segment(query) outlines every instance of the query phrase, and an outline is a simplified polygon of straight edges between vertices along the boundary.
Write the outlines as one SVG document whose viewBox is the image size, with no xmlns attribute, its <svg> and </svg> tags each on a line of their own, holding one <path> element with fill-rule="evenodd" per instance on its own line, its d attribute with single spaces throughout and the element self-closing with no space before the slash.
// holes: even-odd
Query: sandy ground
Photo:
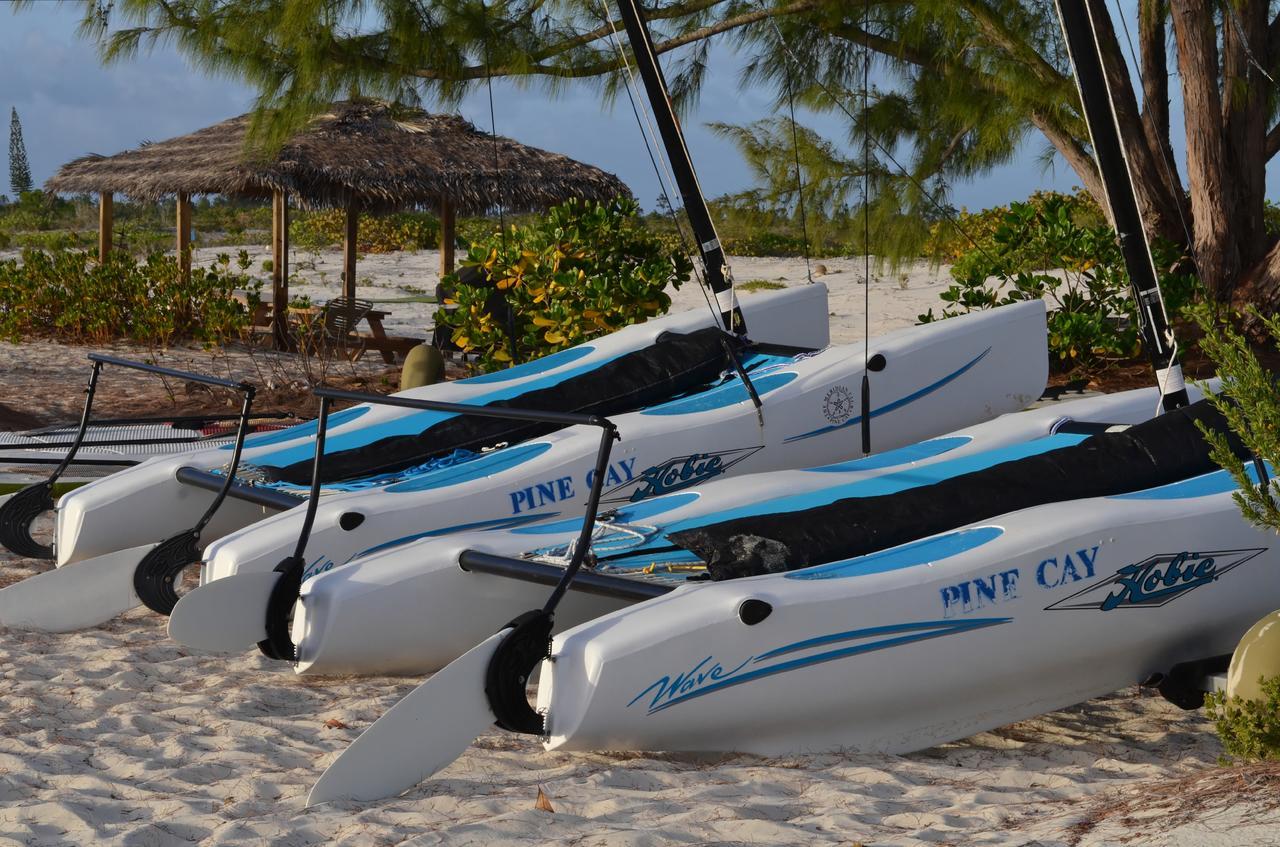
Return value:
<svg viewBox="0 0 1280 847">
<path fill-rule="evenodd" d="M 813 260 L 809 268 L 819 270 L 812 277 L 831 288 L 831 327 L 833 343 L 859 340 L 864 337 L 864 296 L 869 295 L 872 334 L 917 323 L 917 316 L 931 307 L 939 311 L 938 293 L 952 283 L 948 271 L 919 261 L 897 269 L 871 267 L 871 292 L 865 292 L 862 258 Z M 390 334 L 420 337 L 433 322 L 434 304 L 402 302 L 409 298 L 433 294 L 439 279 L 439 255 L 437 250 L 362 255 L 357 270 L 357 296 L 377 301 L 377 309 L 391 313 L 383 323 Z M 304 296 L 319 304 L 341 294 L 342 252 L 293 250 L 290 257 L 291 297 Z M 809 276 L 802 258 L 730 257 L 736 283 L 752 288 L 750 283 L 759 281 L 790 286 L 807 284 Z M 701 288 L 692 281 L 673 294 L 673 311 L 707 307 Z M 260 264 L 271 255 L 265 247 L 250 247 L 251 272 L 266 277 Z M 229 248 L 200 248 L 192 259 L 198 265 L 209 264 Z M 739 296 L 751 296 L 746 289 Z"/>
<path fill-rule="evenodd" d="M 616 753 L 548 754 L 532 739 L 490 732 L 437 778 L 394 800 L 368 804 L 342 803 L 304 810 L 305 793 L 324 767 L 361 731 L 414 685 L 402 680 L 301 680 L 257 655 L 218 657 L 196 655 L 166 639 L 160 618 L 137 610 L 98 630 L 65 636 L 8 632 L 0 643 L 4 669 L 0 703 L 7 717 L 0 734 L 0 844 L 79 844 L 482 845 L 835 844 L 1188 845 L 1272 843 L 1280 823 L 1276 780 L 1236 790 L 1236 772 L 1214 765 L 1220 749 L 1204 718 L 1133 690 L 912 755 L 833 754 L 772 759 L 738 755 L 710 758 Z M 1212 803 L 1197 800 L 1202 781 L 1230 779 L 1232 790 Z M 28 576 L 34 563 L 2 559 L 9 578 Z M 555 812 L 534 808 L 541 789 Z"/>
<path fill-rule="evenodd" d="M 568 844 L 583 845 L 734 844 L 1220 845 L 1270 843 L 1280 837 L 1280 782 L 1275 773 L 1217 767 L 1220 746 L 1204 718 L 1132 689 L 1040 718 L 911 755 L 830 754 L 779 759 L 621 754 L 546 754 L 533 740 L 490 732 L 439 777 L 392 801 L 302 809 L 306 790 L 346 744 L 416 684 L 411 680 L 299 679 L 256 654 L 233 657 L 196 655 L 166 639 L 162 619 L 137 610 L 97 630 L 62 636 L 7 631 L 0 638 L 0 710 L 8 717 L 0 729 L 0 844 L 61 845 L 279 844 L 284 845 Z M 75 414 L 81 375 L 69 376 L 81 351 L 54 344 L 0 345 L 5 391 L 0 403 L 42 416 Z M 947 275 L 917 266 L 903 279 L 888 272 L 872 281 L 873 332 L 912 323 L 947 283 Z M 833 341 L 861 338 L 863 291 L 859 261 L 825 261 L 832 295 Z M 433 288 L 433 253 L 372 257 L 362 266 L 378 283 L 361 289 L 385 297 L 412 296 L 407 286 Z M 805 283 L 803 261 L 751 259 L 734 262 L 738 278 Z M 241 354 L 219 359 L 196 349 L 163 352 L 165 364 L 191 363 L 250 377 L 262 364 Z M 47 565 L 0 554 L 0 584 L 30 576 Z M 429 306 L 393 305 L 397 331 L 429 322 Z M 692 287 L 677 302 L 696 306 L 702 299 Z M 539 790 L 545 792 L 554 812 L 534 808 Z M 317 285 L 318 300 L 335 293 Z"/>
</svg>

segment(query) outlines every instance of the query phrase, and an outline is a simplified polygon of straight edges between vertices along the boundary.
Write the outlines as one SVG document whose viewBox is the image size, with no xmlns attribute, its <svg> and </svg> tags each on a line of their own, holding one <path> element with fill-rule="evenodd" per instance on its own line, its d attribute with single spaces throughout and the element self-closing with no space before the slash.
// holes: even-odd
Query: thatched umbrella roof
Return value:
<svg viewBox="0 0 1280 847">
<path fill-rule="evenodd" d="M 573 197 L 602 200 L 631 193 L 617 176 L 558 154 L 525 145 L 504 137 L 493 138 L 457 115 L 440 115 L 374 101 L 342 101 L 312 120 L 274 155 L 266 158 L 249 156 L 245 142 L 251 115 L 242 115 L 189 134 L 109 156 L 89 155 L 66 164 L 46 184 L 46 189 L 61 192 L 118 193 L 141 200 L 156 200 L 179 193 L 266 196 L 283 189 L 295 203 L 308 208 L 347 208 L 352 202 L 360 210 L 381 211 L 423 205 L 437 206 L 446 197 L 462 214 L 481 213 L 500 205 L 515 212 L 543 209 Z"/>
</svg>

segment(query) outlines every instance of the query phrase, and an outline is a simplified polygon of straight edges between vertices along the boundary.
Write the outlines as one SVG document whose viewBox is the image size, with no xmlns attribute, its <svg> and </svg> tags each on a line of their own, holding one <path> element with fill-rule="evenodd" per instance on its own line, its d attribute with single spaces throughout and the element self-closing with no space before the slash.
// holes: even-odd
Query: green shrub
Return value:
<svg viewBox="0 0 1280 847">
<path fill-rule="evenodd" d="M 479 352 L 482 366 L 491 369 L 541 356 L 666 312 L 671 300 L 664 290 L 669 284 L 676 288 L 689 279 L 693 267 L 682 252 L 669 250 L 639 222 L 635 201 L 621 199 L 605 204 L 569 201 L 524 225 L 513 225 L 505 237 L 497 232 L 474 242 L 463 264 L 484 267 L 515 312 L 514 351 L 503 321 L 493 319 L 484 306 L 493 289 L 460 285 L 456 273 L 445 278 L 454 289 L 457 310 L 437 313 L 437 319 L 453 327 L 453 340 L 466 350 Z"/>
<path fill-rule="evenodd" d="M 1206 696 L 1206 714 L 1213 721 L 1228 757 L 1246 763 L 1267 760 L 1280 760 L 1280 677 L 1260 679 L 1264 700 L 1247 700 L 1238 696 L 1227 698 L 1225 692 L 1213 692 Z"/>
<path fill-rule="evenodd" d="M 939 317 L 931 310 L 918 317 L 922 323 L 1019 301 L 1044 298 L 1048 301 L 1049 348 L 1059 370 L 1092 372 L 1115 360 L 1133 357 L 1141 351 L 1141 339 L 1127 275 L 1114 230 L 1104 223 L 1082 223 L 1082 200 L 1060 195 L 1037 195 L 1033 202 L 1015 203 L 1000 211 L 999 223 L 992 229 L 988 245 L 963 253 L 950 270 L 956 283 L 939 295 L 945 304 Z M 1170 315 L 1175 315 L 1194 297 L 1195 278 L 1172 270 L 1161 274 L 1161 287 Z M 1168 243 L 1154 245 L 1157 269 L 1177 266 L 1178 250 Z"/>
<path fill-rule="evenodd" d="M 439 220 L 425 213 L 407 212 L 382 216 L 360 215 L 356 250 L 361 253 L 382 253 L 433 248 L 439 244 Z M 345 239 L 346 213 L 341 210 L 327 210 L 297 216 L 290 224 L 290 238 L 299 247 L 313 249 L 342 244 Z"/>
<path fill-rule="evenodd" d="M 18 248 L 51 251 L 56 251 L 91 247 L 96 243 L 96 233 L 67 231 L 68 230 L 48 230 L 46 231 L 27 231 L 15 233 L 8 238 L 13 246 Z"/>
<path fill-rule="evenodd" d="M 1087 228 L 1106 224 L 1106 217 L 1088 192 L 1078 189 L 1072 194 L 1044 191 L 1035 192 L 1022 203 L 1009 206 L 998 206 L 974 212 L 963 209 L 951 218 L 937 221 L 931 224 L 923 255 L 939 262 L 955 262 L 974 252 L 998 249 L 996 234 L 1012 210 L 1012 206 L 1028 205 L 1037 210 L 1042 210 L 1047 206 L 1065 209 L 1070 220 L 1077 225 Z"/>
<path fill-rule="evenodd" d="M 785 283 L 763 279 L 755 279 L 736 285 L 736 288 L 741 291 L 778 290 L 784 289 L 787 287 Z"/>
<path fill-rule="evenodd" d="M 261 283 L 230 268 L 230 257 L 222 256 L 212 268 L 194 268 L 188 281 L 182 281 L 176 259 L 157 253 L 140 262 L 117 250 L 102 263 L 88 253 L 76 251 L 49 251 L 25 250 L 21 260 L 0 261 L 0 337 L 14 341 L 30 336 L 51 337 L 77 342 L 101 342 L 121 338 L 159 345 L 187 337 L 216 344 L 245 330 Z M 248 289 L 250 307 L 234 298 L 233 289 Z"/>
<path fill-rule="evenodd" d="M 1275 424 L 1280 418 L 1280 394 L 1275 373 L 1260 358 L 1253 342 L 1233 327 L 1226 315 L 1215 315 L 1213 304 L 1203 303 L 1187 312 L 1204 332 L 1199 346 L 1213 363 L 1227 390 L 1224 394 L 1210 395 L 1210 400 L 1251 454 L 1273 467 L 1280 466 L 1280 431 Z M 1238 486 L 1233 498 L 1243 517 L 1253 525 L 1280 532 L 1280 503 L 1277 499 L 1274 478 L 1269 486 L 1261 487 L 1252 472 L 1255 463 L 1242 461 L 1225 435 L 1202 426 L 1201 430 L 1210 446 L 1213 460 L 1229 472 Z M 1248 310 L 1265 328 L 1274 349 L 1280 349 L 1280 316 L 1262 314 L 1252 305 Z"/>
</svg>

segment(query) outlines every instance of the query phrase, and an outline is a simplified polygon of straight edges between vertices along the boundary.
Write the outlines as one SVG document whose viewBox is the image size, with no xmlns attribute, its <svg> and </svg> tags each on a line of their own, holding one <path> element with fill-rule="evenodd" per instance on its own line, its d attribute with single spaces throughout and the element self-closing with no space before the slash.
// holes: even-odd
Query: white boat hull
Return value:
<svg viewBox="0 0 1280 847">
<path fill-rule="evenodd" d="M 58 566 L 155 541 L 192 526 L 212 501 L 214 493 L 180 484 L 175 475 L 182 466 L 216 470 L 230 459 L 229 449 L 208 449 L 166 458 L 156 458 L 101 479 L 59 499 L 54 544 Z M 699 311 L 670 315 L 623 329 L 603 338 L 499 374 L 433 385 L 402 392 L 403 396 L 450 402 L 482 402 L 499 392 L 513 393 L 553 383 L 559 378 L 651 344 L 663 331 L 688 332 L 711 325 L 712 317 Z M 805 347 L 823 347 L 828 341 L 826 286 L 816 285 L 742 298 L 743 311 L 760 341 Z M 303 460 L 314 450 L 314 422 L 248 439 L 242 461 L 247 465 Z M 333 414 L 328 432 L 330 443 L 381 427 L 393 426 L 396 420 L 423 413 L 384 406 L 362 406 Z M 203 536 L 211 540 L 263 519 L 263 508 L 230 499 L 221 507 Z"/>
<path fill-rule="evenodd" d="M 554 638 L 554 663 L 543 664 L 538 704 L 546 713 L 550 749 L 729 750 L 771 755 L 842 748 L 898 753 L 917 750 L 1062 707 L 1132 684 L 1179 662 L 1229 652 L 1252 622 L 1280 602 L 1275 538 L 1244 523 L 1230 495 L 1235 486 L 1221 472 L 1137 494 L 1075 501 L 1027 509 L 857 560 L 778 575 L 693 585 L 583 624 Z M 774 612 L 752 627 L 739 620 L 738 609 L 750 597 L 771 603 Z"/>
<path fill-rule="evenodd" d="M 704 401 L 710 394 L 612 418 L 622 437 L 612 451 L 603 505 L 619 506 L 716 478 L 824 464 L 861 453 L 855 398 L 862 376 L 863 348 L 861 344 L 829 348 L 762 373 L 754 380 L 762 399 L 764 427 L 738 382 L 727 385 L 737 402 L 719 404 Z M 594 427 L 572 427 L 508 449 L 454 469 L 381 489 L 329 496 L 319 505 L 306 552 L 306 579 L 376 551 L 419 538 L 481 528 L 509 528 L 550 517 L 579 518 L 584 510 L 600 436 Z M 886 371 L 873 374 L 873 447 L 878 453 L 1025 406 L 1041 392 L 1045 376 L 1041 304 L 1030 303 L 891 333 L 873 342 L 873 351 L 887 357 Z M 238 573 L 269 571 L 294 550 L 305 512 L 297 508 L 220 539 L 206 547 L 202 580 L 208 582 Z M 362 522 L 352 530 L 343 515 L 361 514 Z M 504 465 L 505 456 L 531 455 L 530 459 Z M 833 398 L 848 400 L 839 408 Z"/>
<path fill-rule="evenodd" d="M 293 636 L 298 648 L 296 672 L 306 674 L 422 674 L 442 667 L 515 615 L 543 604 L 549 589 L 530 583 L 462 570 L 457 562 L 463 549 L 510 556 L 565 542 L 576 535 L 575 521 L 552 521 L 512 529 L 470 532 L 422 540 L 365 557 L 306 581 L 295 614 Z M 895 477 L 905 486 L 922 484 L 931 478 L 925 469 L 953 462 L 966 472 L 984 466 L 979 454 L 1048 436 L 1064 418 L 1113 423 L 1136 423 L 1152 417 L 1159 397 L 1153 388 L 1062 403 L 1009 415 L 936 439 L 937 451 L 909 447 L 897 461 L 892 453 L 821 470 L 779 471 L 706 484 L 690 491 L 648 501 L 637 524 L 661 527 L 776 498 L 881 480 L 868 494 L 879 493 Z M 557 625 L 567 628 L 623 607 L 625 602 L 570 591 L 556 613 Z M 257 628 L 236 645 L 245 649 L 263 636 Z M 175 609 L 175 625 L 183 612 Z"/>
</svg>

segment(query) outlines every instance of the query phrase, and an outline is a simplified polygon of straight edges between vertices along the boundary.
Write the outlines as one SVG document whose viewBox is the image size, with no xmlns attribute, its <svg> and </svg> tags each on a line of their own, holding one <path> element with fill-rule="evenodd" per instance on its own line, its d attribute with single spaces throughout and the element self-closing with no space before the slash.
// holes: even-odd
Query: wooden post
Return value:
<svg viewBox="0 0 1280 847">
<path fill-rule="evenodd" d="M 277 190 L 273 193 L 272 210 L 272 335 L 275 349 L 284 350 L 289 348 L 288 325 L 288 305 L 289 301 L 288 284 L 289 217 L 287 196 L 283 191 Z"/>
<path fill-rule="evenodd" d="M 189 195 L 185 193 L 179 193 L 177 197 L 176 220 L 178 262 L 182 281 L 189 281 L 191 274 L 191 243 L 192 213 Z"/>
<path fill-rule="evenodd" d="M 440 208 L 440 274 L 442 278 L 453 271 L 455 263 L 456 213 L 454 205 L 449 197 L 442 197 Z"/>
<path fill-rule="evenodd" d="M 346 217 L 346 227 L 344 245 L 344 296 L 348 297 L 349 305 L 347 321 L 349 328 L 354 314 L 354 300 L 356 296 L 356 267 L 358 228 L 358 213 L 354 200 L 347 206 Z"/>
<path fill-rule="evenodd" d="M 100 197 L 99 222 L 99 234 L 98 245 L 100 262 L 105 262 L 112 248 L 113 240 L 113 194 L 109 192 L 101 192 Z"/>
</svg>

